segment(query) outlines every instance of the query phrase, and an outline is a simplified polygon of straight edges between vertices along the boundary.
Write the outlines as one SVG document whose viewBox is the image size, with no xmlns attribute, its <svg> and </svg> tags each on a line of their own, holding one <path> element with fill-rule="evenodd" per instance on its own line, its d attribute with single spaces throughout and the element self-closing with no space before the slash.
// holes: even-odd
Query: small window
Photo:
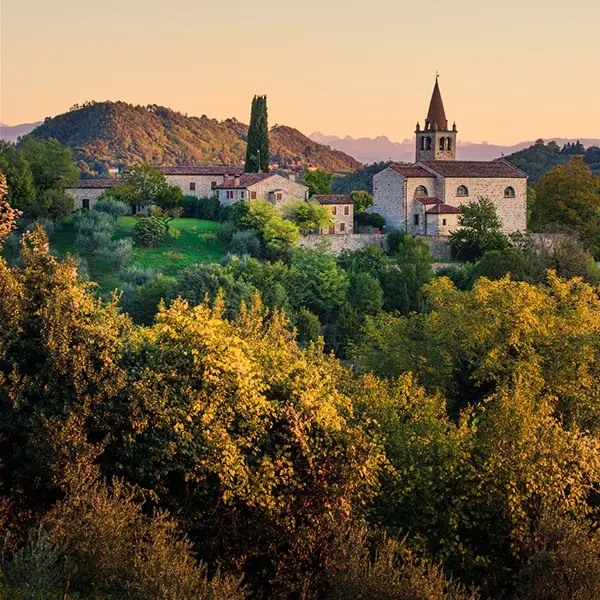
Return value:
<svg viewBox="0 0 600 600">
<path fill-rule="evenodd" d="M 82 199 L 82 208 L 86 210 L 89 210 L 90 208 L 90 200 L 88 199 Z"/>
<path fill-rule="evenodd" d="M 348 216 L 350 212 L 350 208 L 349 206 L 345 206 L 344 209 L 344 215 Z"/>
<path fill-rule="evenodd" d="M 427 138 L 423 137 L 421 139 L 421 150 L 425 150 L 426 139 Z"/>
<path fill-rule="evenodd" d="M 447 139 L 446 137 L 446 149 L 447 151 L 451 151 L 452 149 L 452 140 L 449 136 Z"/>
<path fill-rule="evenodd" d="M 250 192 L 250 198 L 251 200 L 255 200 L 257 197 L 257 193 L 255 192 Z"/>
<path fill-rule="evenodd" d="M 427 137 L 426 139 L 425 137 L 425 150 L 429 151 L 430 149 L 431 151 L 432 142 L 431 137 Z"/>
<path fill-rule="evenodd" d="M 196 189 L 196 183 L 194 182 L 190 182 L 190 191 L 195 191 Z"/>
<path fill-rule="evenodd" d="M 339 227 L 341 232 L 344 232 L 345 230 L 345 223 L 340 223 Z"/>
<path fill-rule="evenodd" d="M 230 190 L 232 191 L 227 191 L 227 198 L 230 199 L 234 199 L 234 191 Z"/>
<path fill-rule="evenodd" d="M 213 189 L 217 186 L 217 182 L 216 181 L 212 181 L 211 184 L 211 188 Z"/>
<path fill-rule="evenodd" d="M 426 187 L 421 185 L 415 189 L 415 196 L 423 197 L 427 197 L 428 195 L 428 191 Z"/>
<path fill-rule="evenodd" d="M 337 207 L 333 206 L 335 207 L 332 207 L 332 215 L 337 215 Z"/>
<path fill-rule="evenodd" d="M 443 226 L 446 226 L 447 224 L 447 219 L 443 219 L 442 222 Z"/>
<path fill-rule="evenodd" d="M 419 226 L 420 219 L 420 215 L 419 214 L 415 214 L 414 217 L 414 224 L 415 226 Z"/>
<path fill-rule="evenodd" d="M 240 193 L 240 199 L 245 199 L 245 193 L 246 192 L 242 191 Z"/>
<path fill-rule="evenodd" d="M 442 137 L 439 141 L 439 149 L 440 151 L 444 151 L 445 150 L 445 146 L 446 138 Z"/>
<path fill-rule="evenodd" d="M 282 199 L 282 193 L 276 193 L 276 199 L 277 201 L 281 201 Z"/>
<path fill-rule="evenodd" d="M 334 234 L 335 232 L 335 225 L 330 225 L 329 228 L 329 234 Z"/>
<path fill-rule="evenodd" d="M 515 195 L 515 191 L 513 187 L 510 186 L 506 188 L 504 192 L 504 197 L 507 198 L 514 198 L 516 194 Z"/>
<path fill-rule="evenodd" d="M 457 192 L 457 196 L 465 197 L 470 195 L 467 187 L 463 185 L 462 185 L 458 187 Z"/>
</svg>

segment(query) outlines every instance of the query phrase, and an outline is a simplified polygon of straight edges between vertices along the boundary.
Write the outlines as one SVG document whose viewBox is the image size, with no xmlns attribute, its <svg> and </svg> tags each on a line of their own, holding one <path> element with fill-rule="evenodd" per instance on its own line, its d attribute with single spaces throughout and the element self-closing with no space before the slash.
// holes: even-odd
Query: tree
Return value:
<svg viewBox="0 0 600 600">
<path fill-rule="evenodd" d="M 309 195 L 330 195 L 332 192 L 332 187 L 333 175 L 320 169 L 306 171 L 304 178 L 304 182 L 309 188 Z"/>
<path fill-rule="evenodd" d="M 246 227 L 257 231 L 261 236 L 265 249 L 270 256 L 276 258 L 285 255 L 300 238 L 299 228 L 293 223 L 285 220 L 277 208 L 269 202 L 260 200 L 247 203 L 244 216 L 241 217 L 241 224 Z"/>
<path fill-rule="evenodd" d="M 475 264 L 470 274 L 470 280 L 471 286 L 479 277 L 485 277 L 491 280 L 497 280 L 509 275 L 513 281 L 531 281 L 531 267 L 524 252 L 521 249 L 512 247 L 504 250 L 496 250 L 488 252 Z"/>
<path fill-rule="evenodd" d="M 5 176 L 9 191 L 7 198 L 11 205 L 25 213 L 29 216 L 34 218 L 40 216 L 38 208 L 36 204 L 36 190 L 30 166 L 23 156 L 14 145 L 4 141 L 0 141 L 0 170 Z"/>
<path fill-rule="evenodd" d="M 378 314 L 382 311 L 383 303 L 383 291 L 380 283 L 378 279 L 372 275 L 366 272 L 351 274 L 350 281 L 350 286 L 348 296 L 349 303 L 362 317 L 370 315 L 374 316 Z"/>
<path fill-rule="evenodd" d="M 298 288 L 298 299 L 300 304 L 318 315 L 323 315 L 331 312 L 344 303 L 349 283 L 346 273 L 337 266 L 335 257 L 329 254 L 305 248 L 297 248 L 292 252 L 291 259 L 292 267 L 296 269 L 299 275 Z"/>
<path fill-rule="evenodd" d="M 184 197 L 182 189 L 176 185 L 167 185 L 160 188 L 156 194 L 153 201 L 154 206 L 153 215 L 161 220 L 168 235 L 169 232 L 169 225 L 171 221 L 181 216 L 183 212 Z"/>
<path fill-rule="evenodd" d="M 171 197 L 174 198 L 176 193 L 171 188 L 175 187 L 168 184 L 165 174 L 158 168 L 149 164 L 142 164 L 132 168 L 121 184 L 112 188 L 108 193 L 117 200 L 129 204 L 134 211 L 138 206 L 146 207 L 164 200 L 168 205 Z M 183 195 L 179 188 L 179 193 L 181 197 L 180 205 L 183 206 Z"/>
<path fill-rule="evenodd" d="M 284 217 L 297 225 L 301 234 L 306 235 L 310 233 L 315 233 L 328 227 L 332 218 L 330 213 L 326 207 L 321 205 L 316 202 L 307 202 L 298 199 L 288 202 L 285 206 L 283 210 Z"/>
<path fill-rule="evenodd" d="M 493 250 L 501 250 L 508 247 L 508 239 L 501 232 L 501 222 L 498 216 L 496 208 L 492 201 L 480 196 L 477 200 L 461 207 L 462 211 L 458 219 L 460 229 L 452 234 L 450 238 L 450 246 L 455 257 L 459 260 L 475 261 L 482 257 L 486 252 Z"/>
<path fill-rule="evenodd" d="M 373 205 L 373 196 L 366 191 L 362 190 L 355 190 L 350 193 L 350 199 L 354 204 L 354 210 L 355 214 L 364 212 Z"/>
<path fill-rule="evenodd" d="M 557 224 L 570 228 L 580 236 L 582 240 L 593 248 L 593 253 L 600 252 L 600 241 L 594 239 L 598 234 L 600 227 L 600 183 L 598 178 L 594 177 L 581 156 L 573 156 L 568 163 L 558 166 L 541 178 L 534 186 L 537 198 L 532 217 L 532 226 L 537 230 L 544 229 L 550 225 Z"/>
<path fill-rule="evenodd" d="M 8 187 L 4 175 L 0 172 L 0 250 L 2 245 L 15 226 L 16 220 L 21 212 L 11 206 L 8 201 Z"/>
<path fill-rule="evenodd" d="M 312 343 L 317 343 L 321 334 L 321 325 L 318 317 L 303 307 L 298 313 L 296 322 L 297 336 L 298 343 L 302 346 L 308 346 Z"/>
<path fill-rule="evenodd" d="M 245 169 L 246 172 L 268 172 L 270 156 L 267 105 L 267 96 L 255 96 L 252 101 L 251 116 L 248 132 L 246 156 Z"/>
</svg>

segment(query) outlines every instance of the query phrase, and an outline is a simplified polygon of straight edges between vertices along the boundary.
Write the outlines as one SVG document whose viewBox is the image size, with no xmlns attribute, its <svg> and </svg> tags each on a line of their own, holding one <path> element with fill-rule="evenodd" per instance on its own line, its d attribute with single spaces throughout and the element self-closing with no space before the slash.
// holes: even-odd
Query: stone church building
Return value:
<svg viewBox="0 0 600 600">
<path fill-rule="evenodd" d="M 409 165 L 392 165 L 373 177 L 374 203 L 369 211 L 381 214 L 390 228 L 401 229 L 413 235 L 446 236 L 458 229 L 458 218 L 461 206 L 481 197 L 489 198 L 495 205 L 505 233 L 525 230 L 527 223 L 527 175 L 501 158 L 492 162 L 456 160 L 457 129 L 455 124 L 449 129 L 437 77 L 424 129 L 417 122 L 416 133 L 416 163 Z"/>
</svg>

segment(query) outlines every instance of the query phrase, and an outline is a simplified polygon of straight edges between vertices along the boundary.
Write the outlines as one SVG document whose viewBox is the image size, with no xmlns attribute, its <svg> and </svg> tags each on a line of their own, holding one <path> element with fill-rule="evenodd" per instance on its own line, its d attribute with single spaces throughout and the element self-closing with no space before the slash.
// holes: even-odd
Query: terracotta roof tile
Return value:
<svg viewBox="0 0 600 600">
<path fill-rule="evenodd" d="M 488 161 L 438 161 L 421 161 L 421 164 L 438 174 L 445 177 L 484 178 L 527 178 L 527 175 L 504 160 Z"/>
<path fill-rule="evenodd" d="M 243 167 L 233 166 L 172 166 L 170 167 L 161 167 L 161 170 L 167 175 L 207 175 L 205 176 L 218 175 L 223 176 L 227 174 L 231 176 L 238 175 L 242 175 L 244 171 Z"/>
<path fill-rule="evenodd" d="M 391 168 L 398 173 L 406 177 L 421 178 L 432 178 L 435 176 L 425 169 L 419 166 L 415 165 L 391 165 Z"/>
<path fill-rule="evenodd" d="M 431 197 L 415 196 L 414 199 L 425 205 L 437 204 L 441 202 L 441 200 L 435 197 Z"/>
<path fill-rule="evenodd" d="M 349 199 L 348 195 L 313 195 L 310 199 L 311 201 L 315 201 L 323 205 L 340 205 L 353 204 L 353 201 Z"/>
<path fill-rule="evenodd" d="M 249 187 L 274 176 L 274 174 L 264 173 L 244 173 L 239 178 L 240 180 L 238 185 L 234 185 L 234 177 L 230 176 L 229 180 L 220 185 L 216 185 L 214 189 L 245 189 Z"/>
<path fill-rule="evenodd" d="M 460 214 L 462 209 L 441 202 L 434 205 L 426 211 L 429 214 Z"/>
<path fill-rule="evenodd" d="M 117 185 L 121 181 L 114 179 L 81 179 L 78 183 L 73 189 L 109 189 Z"/>
</svg>

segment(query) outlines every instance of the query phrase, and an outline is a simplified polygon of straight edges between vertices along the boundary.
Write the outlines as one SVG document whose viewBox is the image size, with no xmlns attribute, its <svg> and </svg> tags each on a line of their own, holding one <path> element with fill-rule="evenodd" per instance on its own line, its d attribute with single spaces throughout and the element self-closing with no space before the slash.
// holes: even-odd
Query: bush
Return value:
<svg viewBox="0 0 600 600">
<path fill-rule="evenodd" d="M 506 248 L 508 249 L 488 252 L 474 266 L 470 275 L 470 280 L 471 286 L 479 277 L 485 277 L 491 280 L 498 280 L 509 274 L 513 281 L 530 281 L 530 268 L 527 258 L 522 250 L 518 248 Z"/>
<path fill-rule="evenodd" d="M 117 219 L 122 216 L 129 214 L 131 209 L 126 203 L 107 197 L 103 198 L 101 197 L 94 205 L 93 211 L 106 213 L 110 215 L 115 219 Z"/>
<path fill-rule="evenodd" d="M 372 227 L 381 231 L 385 230 L 385 219 L 381 214 L 375 213 L 362 212 L 355 215 L 355 222 L 360 226 L 365 226 Z"/>
<path fill-rule="evenodd" d="M 159 246 L 164 242 L 166 234 L 166 230 L 164 225 L 161 220 L 155 217 L 142 217 L 136 224 L 134 228 L 134 236 L 138 245 L 148 248 L 154 248 Z"/>
<path fill-rule="evenodd" d="M 127 290 L 122 300 L 124 310 L 129 313 L 135 322 L 142 324 L 151 324 L 157 312 L 161 300 L 168 302 L 176 297 L 177 281 L 175 278 L 167 277 L 159 274 L 156 278 L 147 282 L 133 290 Z"/>
<path fill-rule="evenodd" d="M 262 254 L 260 241 L 257 232 L 254 230 L 248 230 L 244 231 L 239 231 L 235 233 L 231 240 L 231 253 L 240 256 L 246 255 L 260 259 Z"/>
<path fill-rule="evenodd" d="M 115 220 L 111 215 L 91 210 L 76 215 L 75 222 L 76 237 L 75 244 L 77 250 L 89 254 L 93 254 L 99 251 L 104 251 L 109 248 L 112 242 L 112 237 L 116 228 Z"/>
<path fill-rule="evenodd" d="M 403 231 L 397 229 L 391 232 L 387 236 L 387 247 L 389 255 L 395 255 L 398 251 L 401 245 L 402 245 L 407 234 Z"/>
<path fill-rule="evenodd" d="M 106 260 L 119 269 L 122 269 L 130 262 L 133 249 L 133 243 L 131 239 L 125 238 L 114 242 L 108 247 L 100 249 L 96 254 L 96 258 L 102 260 Z"/>
<path fill-rule="evenodd" d="M 137 286 L 142 285 L 157 278 L 157 273 L 154 268 L 139 266 L 141 265 L 134 265 L 121 270 L 120 276 L 123 281 Z"/>
<path fill-rule="evenodd" d="M 195 218 L 213 221 L 219 220 L 219 216 L 221 213 L 221 206 L 220 202 L 216 196 L 198 198 L 194 196 L 185 196 L 183 203 L 183 217 L 191 218 Z"/>
<path fill-rule="evenodd" d="M 297 333 L 297 340 L 300 345 L 307 346 L 311 343 L 317 343 L 320 335 L 320 321 L 318 317 L 303 307 L 298 313 L 296 325 Z"/>
<path fill-rule="evenodd" d="M 232 221 L 225 221 L 219 228 L 218 232 L 218 236 L 221 241 L 225 243 L 230 243 L 238 230 L 236 224 Z"/>
</svg>

